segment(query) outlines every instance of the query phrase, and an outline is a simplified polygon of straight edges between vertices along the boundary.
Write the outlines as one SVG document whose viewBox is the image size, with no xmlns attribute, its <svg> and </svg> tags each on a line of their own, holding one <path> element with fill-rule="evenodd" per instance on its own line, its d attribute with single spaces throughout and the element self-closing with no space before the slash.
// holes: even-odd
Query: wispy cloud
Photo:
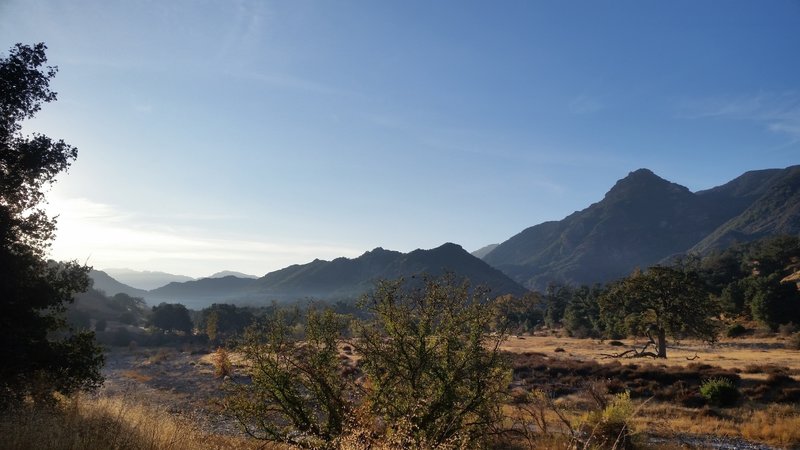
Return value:
<svg viewBox="0 0 800 450">
<path fill-rule="evenodd" d="M 693 119 L 712 118 L 719 118 L 754 122 L 760 124 L 768 131 L 789 136 L 793 142 L 800 142 L 800 91 L 786 91 L 781 93 L 769 92 L 761 92 L 756 94 L 732 96 L 726 96 L 687 101 L 681 106 L 681 117 Z"/>
<path fill-rule="evenodd" d="M 216 216 L 193 216 L 200 225 L 189 227 L 166 224 L 161 220 L 124 212 L 113 206 L 82 198 L 74 198 L 55 202 L 48 207 L 50 214 L 59 214 L 57 237 L 52 249 L 52 258 L 63 260 L 77 259 L 99 268 L 119 266 L 141 269 L 165 270 L 196 276 L 207 275 L 210 266 L 217 270 L 232 269 L 263 273 L 293 264 L 307 262 L 316 258 L 333 258 L 341 256 L 356 256 L 363 251 L 331 243 L 302 241 L 284 242 L 221 235 L 216 229 L 202 227 L 202 220 L 218 220 Z"/>
</svg>

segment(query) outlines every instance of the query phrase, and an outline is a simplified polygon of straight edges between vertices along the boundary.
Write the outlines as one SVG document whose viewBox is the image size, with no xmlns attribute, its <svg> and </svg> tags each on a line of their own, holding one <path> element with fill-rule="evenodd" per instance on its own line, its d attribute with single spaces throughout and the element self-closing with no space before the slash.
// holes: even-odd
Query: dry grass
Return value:
<svg viewBox="0 0 800 450">
<path fill-rule="evenodd" d="M 110 397 L 91 398 L 83 395 L 68 399 L 62 399 L 56 408 L 26 407 L 4 414 L 0 422 L 0 433 L 3 449 L 68 450 L 100 450 L 123 449 L 127 450 L 236 449 L 247 449 L 264 448 L 251 441 L 233 437 L 208 434 L 196 429 L 193 425 L 174 416 L 163 410 L 155 409 L 121 397 Z"/>
<path fill-rule="evenodd" d="M 748 439 L 766 442 L 783 447 L 797 448 L 800 443 L 800 412 L 796 406 L 776 405 L 771 405 L 765 409 L 752 412 L 746 419 L 741 427 L 742 436 Z"/>
<path fill-rule="evenodd" d="M 677 433 L 739 438 L 760 442 L 784 448 L 797 448 L 800 444 L 800 411 L 796 405 L 769 405 L 758 410 L 748 406 L 721 411 L 712 409 L 699 409 L 686 408 L 666 403 L 653 403 L 645 406 L 635 421 L 637 429 L 646 429 L 662 436 L 669 436 Z"/>
<path fill-rule="evenodd" d="M 780 336 L 723 339 L 713 347 L 698 341 L 686 340 L 679 343 L 669 342 L 668 358 L 656 362 L 670 366 L 686 366 L 692 362 L 710 364 L 727 370 L 739 370 L 752 365 L 788 367 L 792 374 L 800 374 L 800 351 L 788 348 L 786 337 Z M 503 344 L 502 349 L 514 353 L 539 352 L 551 356 L 572 359 L 611 360 L 602 355 L 618 353 L 627 347 L 613 347 L 608 341 L 602 342 L 592 339 L 580 339 L 565 337 L 543 336 L 512 336 Z M 644 343 L 629 339 L 623 341 L 629 349 L 633 345 L 640 346 Z M 743 378 L 764 378 L 760 373 L 741 374 Z M 622 360 L 640 363 L 649 359 L 637 360 Z M 556 352 L 556 348 L 563 348 L 565 352 Z"/>
<path fill-rule="evenodd" d="M 124 377 L 141 383 L 145 383 L 152 380 L 153 378 L 152 376 L 145 374 L 140 371 L 134 370 L 125 370 L 120 375 Z"/>
</svg>

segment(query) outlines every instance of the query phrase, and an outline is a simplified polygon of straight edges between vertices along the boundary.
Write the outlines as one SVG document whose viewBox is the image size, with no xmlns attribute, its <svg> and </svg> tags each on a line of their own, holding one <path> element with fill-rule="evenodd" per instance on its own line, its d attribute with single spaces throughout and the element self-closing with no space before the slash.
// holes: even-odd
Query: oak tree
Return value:
<svg viewBox="0 0 800 450">
<path fill-rule="evenodd" d="M 670 267 L 654 266 L 643 272 L 637 271 L 628 277 L 614 284 L 599 299 L 601 319 L 605 322 L 608 331 L 645 336 L 649 339 L 642 351 L 633 352 L 636 356 L 667 357 L 667 335 L 674 338 L 693 337 L 714 343 L 718 332 L 715 320 L 719 313 L 718 303 L 709 296 L 704 284 L 694 271 L 685 271 Z M 655 347 L 656 353 L 646 350 L 651 345 Z"/>
<path fill-rule="evenodd" d="M 70 330 L 64 317 L 66 305 L 72 302 L 74 294 L 86 291 L 89 285 L 88 268 L 75 262 L 59 263 L 47 260 L 48 250 L 56 228 L 56 221 L 47 215 L 44 209 L 46 189 L 59 173 L 66 171 L 77 155 L 77 149 L 60 140 L 54 140 L 42 134 L 22 135 L 22 122 L 33 117 L 43 104 L 56 100 L 56 93 L 50 90 L 49 83 L 56 73 L 56 67 L 46 66 L 45 44 L 30 45 L 16 44 L 5 58 L 0 58 L 0 403 L 7 404 L 28 397 L 46 400 L 54 390 L 64 393 L 97 387 L 102 381 L 100 370 L 104 359 L 91 332 Z"/>
</svg>

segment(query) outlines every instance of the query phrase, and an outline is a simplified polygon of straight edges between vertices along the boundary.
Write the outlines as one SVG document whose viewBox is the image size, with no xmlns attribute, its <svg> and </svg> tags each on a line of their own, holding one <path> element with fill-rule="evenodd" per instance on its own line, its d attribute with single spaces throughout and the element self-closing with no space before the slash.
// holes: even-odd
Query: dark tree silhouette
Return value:
<svg viewBox="0 0 800 450">
<path fill-rule="evenodd" d="M 64 318 L 65 306 L 73 301 L 73 294 L 87 290 L 89 284 L 88 267 L 73 262 L 57 263 L 47 260 L 47 250 L 54 236 L 56 222 L 44 212 L 45 190 L 58 174 L 66 170 L 77 155 L 77 149 L 60 140 L 55 141 L 41 134 L 21 135 L 22 121 L 33 117 L 43 103 L 54 101 L 57 95 L 49 89 L 49 82 L 55 75 L 57 68 L 46 66 L 45 45 L 40 43 L 33 46 L 17 44 L 0 63 L 0 403 L 5 405 L 28 396 L 44 400 L 50 398 L 53 391 L 65 393 L 97 387 L 102 381 L 100 369 L 103 363 L 103 356 L 91 332 L 70 330 Z"/>
<path fill-rule="evenodd" d="M 187 309 L 183 304 L 177 304 L 162 303 L 152 308 L 152 312 L 151 321 L 152 325 L 163 330 L 168 331 L 174 330 L 183 332 L 187 334 L 191 333 L 193 325 Z"/>
</svg>

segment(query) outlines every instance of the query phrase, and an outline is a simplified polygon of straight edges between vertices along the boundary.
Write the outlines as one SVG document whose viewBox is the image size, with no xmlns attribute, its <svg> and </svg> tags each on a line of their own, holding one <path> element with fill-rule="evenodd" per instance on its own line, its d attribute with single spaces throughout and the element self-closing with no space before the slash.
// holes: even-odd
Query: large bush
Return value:
<svg viewBox="0 0 800 450">
<path fill-rule="evenodd" d="M 493 427 L 499 423 L 510 372 L 498 348 L 505 335 L 487 333 L 494 320 L 492 306 L 486 302 L 482 290 L 472 290 L 467 283 L 457 283 L 451 276 L 436 280 L 387 281 L 378 283 L 375 292 L 362 300 L 369 319 L 353 323 L 353 338 L 348 341 L 342 317 L 331 312 L 309 311 L 305 319 L 280 312 L 259 325 L 249 329 L 240 350 L 250 362 L 252 384 L 234 384 L 228 402 L 229 410 L 253 437 L 303 447 L 333 447 L 356 436 L 371 441 L 402 442 L 403 447 L 423 448 L 453 445 L 471 448 L 487 446 Z M 354 350 L 353 360 L 338 350 L 346 345 Z"/>
</svg>

